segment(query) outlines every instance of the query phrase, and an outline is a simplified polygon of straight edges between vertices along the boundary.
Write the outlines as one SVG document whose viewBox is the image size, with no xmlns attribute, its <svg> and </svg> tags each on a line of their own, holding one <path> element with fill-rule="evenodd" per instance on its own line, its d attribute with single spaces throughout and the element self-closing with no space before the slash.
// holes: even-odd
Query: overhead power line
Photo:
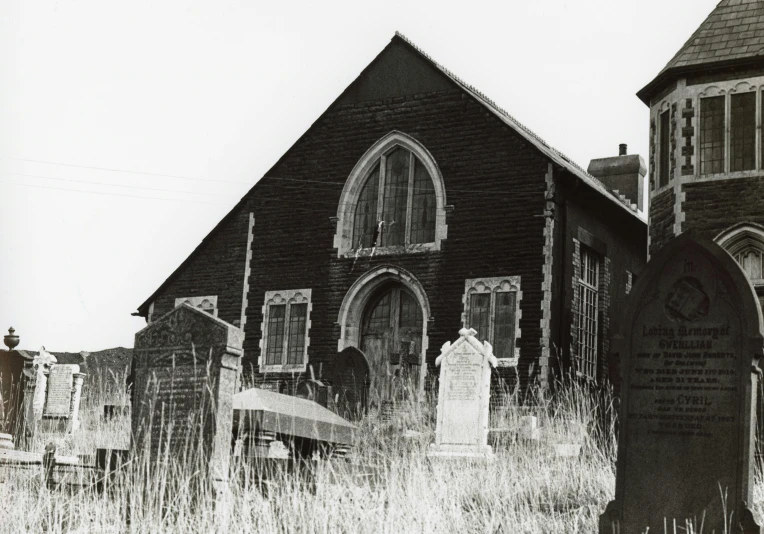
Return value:
<svg viewBox="0 0 764 534">
<path fill-rule="evenodd" d="M 229 198 L 236 195 L 202 192 L 196 192 L 172 189 L 151 188 L 147 187 L 97 182 L 64 178 L 46 176 L 12 172 L 8 172 L 9 175 L 19 176 L 43 179 L 87 184 L 101 186 L 144 190 L 162 192 L 176 193 L 209 196 L 213 196 Z"/>
<path fill-rule="evenodd" d="M 72 192 L 77 193 L 84 193 L 109 196 L 156 200 L 181 202 L 203 204 L 207 204 L 228 205 L 228 203 L 218 202 L 207 202 L 198 200 L 147 196 L 114 193 L 57 187 L 31 184 L 27 184 L 0 180 L 0 183 L 24 187 L 28 187 Z"/>
<path fill-rule="evenodd" d="M 9 157 L 5 156 L 4 159 L 60 166 L 112 172 L 161 177 L 180 179 L 197 181 L 221 183 L 227 183 L 243 185 L 249 185 L 249 182 L 219 179 L 214 179 L 194 177 L 139 171 L 111 168 L 83 165 L 77 164 L 65 163 L 25 158 Z"/>
</svg>

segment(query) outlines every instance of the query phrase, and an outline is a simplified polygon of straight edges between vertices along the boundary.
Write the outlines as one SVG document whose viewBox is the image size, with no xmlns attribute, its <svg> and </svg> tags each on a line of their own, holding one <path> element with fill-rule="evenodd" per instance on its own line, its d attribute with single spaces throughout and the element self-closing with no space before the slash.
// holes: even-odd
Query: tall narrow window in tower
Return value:
<svg viewBox="0 0 764 534">
<path fill-rule="evenodd" d="M 700 102 L 700 171 L 701 175 L 724 173 L 725 147 L 724 133 L 725 111 L 725 96 L 702 98 Z"/>
<path fill-rule="evenodd" d="M 665 111 L 660 116 L 660 129 L 659 133 L 660 137 L 659 150 L 660 150 L 659 161 L 660 165 L 659 170 L 659 187 L 667 185 L 670 180 L 669 172 L 670 164 L 670 132 L 669 111 Z"/>
<path fill-rule="evenodd" d="M 580 255 L 581 274 L 578 283 L 579 294 L 577 320 L 577 334 L 575 371 L 579 375 L 593 380 L 597 380 L 597 359 L 598 311 L 599 281 L 599 259 L 595 253 L 582 245 Z"/>
<path fill-rule="evenodd" d="M 372 168 L 360 192 L 355 209 L 352 248 L 366 248 L 376 246 L 396 246 L 435 242 L 436 218 L 436 198 L 433 180 L 423 163 L 410 151 L 400 146 L 396 147 L 381 156 Z"/>
<path fill-rule="evenodd" d="M 756 119 L 755 115 L 756 101 L 756 96 L 755 92 L 731 95 L 731 119 L 730 142 L 730 171 L 738 171 L 753 170 L 755 166 L 755 139 Z"/>
</svg>

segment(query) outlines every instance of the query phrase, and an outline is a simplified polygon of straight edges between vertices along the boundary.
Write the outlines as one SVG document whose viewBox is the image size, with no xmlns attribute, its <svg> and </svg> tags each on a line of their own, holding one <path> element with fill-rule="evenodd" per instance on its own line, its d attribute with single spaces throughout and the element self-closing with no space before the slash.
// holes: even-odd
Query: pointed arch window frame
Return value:
<svg viewBox="0 0 764 534">
<path fill-rule="evenodd" d="M 755 279 L 749 277 L 746 271 L 746 275 L 749 279 L 754 287 L 759 291 L 764 291 L 764 226 L 754 223 L 749 223 L 745 222 L 734 225 L 717 235 L 714 240 L 721 246 L 739 263 L 738 257 L 743 253 L 748 251 L 754 249 L 760 253 L 760 269 L 762 277 Z M 744 265 L 740 266 L 745 271 Z"/>
<path fill-rule="evenodd" d="M 434 158 L 426 148 L 412 137 L 399 131 L 392 131 L 371 146 L 357 163 L 347 179 L 340 198 L 337 215 L 337 228 L 333 243 L 339 257 L 370 254 L 372 247 L 358 247 L 353 245 L 356 207 L 364 187 L 375 166 L 380 165 L 380 160 L 399 147 L 406 150 L 423 165 L 432 180 L 435 196 L 435 233 L 433 241 L 425 243 L 410 243 L 412 208 L 413 166 L 410 166 L 407 201 L 406 232 L 403 245 L 378 246 L 374 248 L 375 255 L 413 253 L 440 250 L 442 241 L 447 238 L 446 211 L 446 193 L 442 175 Z"/>
</svg>

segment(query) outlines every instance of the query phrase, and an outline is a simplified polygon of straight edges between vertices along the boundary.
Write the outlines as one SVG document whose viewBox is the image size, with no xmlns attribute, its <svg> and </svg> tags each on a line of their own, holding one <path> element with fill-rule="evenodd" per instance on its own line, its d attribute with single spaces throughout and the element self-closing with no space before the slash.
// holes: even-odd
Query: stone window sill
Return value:
<svg viewBox="0 0 764 534">
<path fill-rule="evenodd" d="M 388 246 L 372 248 L 349 249 L 344 256 L 349 257 L 369 257 L 373 254 L 374 256 L 385 255 L 390 255 L 413 254 L 430 252 L 439 250 L 439 247 L 434 243 L 424 243 L 420 244 L 415 244 L 395 246 Z"/>
<path fill-rule="evenodd" d="M 303 363 L 304 364 L 282 365 L 276 365 L 260 366 L 260 373 L 286 373 L 305 372 L 307 366 Z"/>
</svg>

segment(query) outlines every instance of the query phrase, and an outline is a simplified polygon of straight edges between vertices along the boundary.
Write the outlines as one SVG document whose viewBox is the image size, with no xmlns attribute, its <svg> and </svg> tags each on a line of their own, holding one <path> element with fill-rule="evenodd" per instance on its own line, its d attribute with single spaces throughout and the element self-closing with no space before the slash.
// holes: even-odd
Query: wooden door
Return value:
<svg viewBox="0 0 764 534">
<path fill-rule="evenodd" d="M 400 400 L 418 389 L 421 360 L 422 334 L 423 321 L 421 308 L 413 295 L 400 285 L 386 286 L 370 300 L 363 318 L 361 347 L 369 363 L 371 383 L 370 388 L 370 401 L 375 404 L 389 400 Z"/>
</svg>

